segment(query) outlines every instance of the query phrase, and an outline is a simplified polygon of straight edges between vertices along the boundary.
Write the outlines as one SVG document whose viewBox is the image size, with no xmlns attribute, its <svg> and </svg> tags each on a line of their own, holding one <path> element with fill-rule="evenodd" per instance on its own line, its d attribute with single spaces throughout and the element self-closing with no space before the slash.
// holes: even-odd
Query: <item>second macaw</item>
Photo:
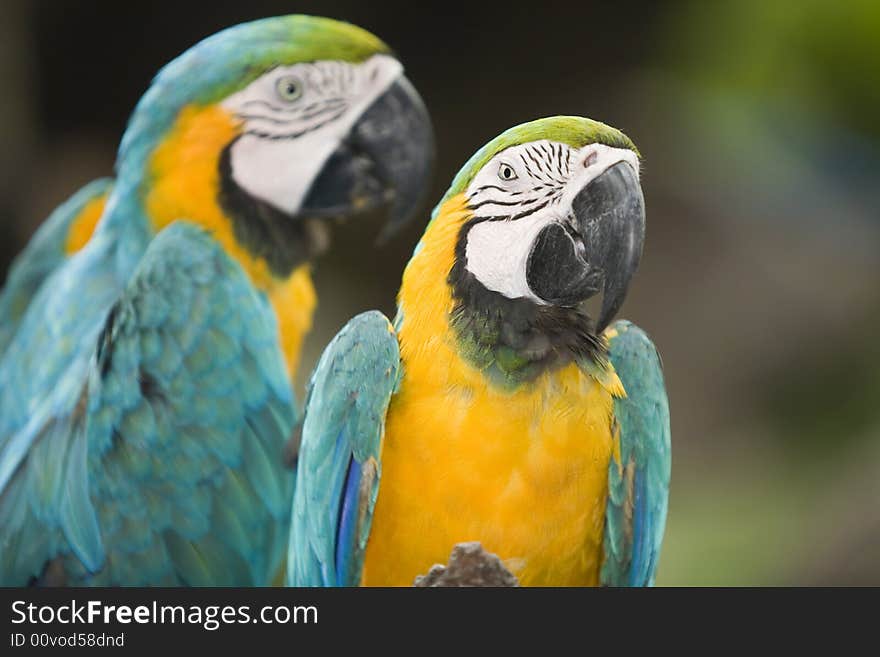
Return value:
<svg viewBox="0 0 880 657">
<path fill-rule="evenodd" d="M 159 73 L 133 113 L 119 149 L 116 180 L 90 184 L 52 215 L 14 264 L 0 300 L 0 584 L 153 585 L 260 585 L 270 581 L 284 553 L 294 475 L 282 454 L 297 418 L 291 382 L 315 304 L 309 265 L 326 244 L 324 221 L 390 202 L 392 226 L 410 214 L 427 182 L 433 146 L 430 124 L 422 102 L 403 75 L 402 66 L 379 39 L 356 26 L 317 17 L 283 16 L 239 25 L 209 37 L 174 60 Z"/>
<path fill-rule="evenodd" d="M 552 117 L 512 128 L 487 144 L 466 163 L 439 204 L 404 273 L 394 325 L 376 311 L 356 316 L 327 347 L 313 376 L 307 401 L 288 555 L 288 584 L 313 586 L 410 585 L 436 563 L 445 563 L 455 544 L 475 540 L 499 556 L 523 585 L 649 585 L 653 583 L 665 525 L 670 469 L 669 413 L 660 360 L 647 334 L 625 320 L 612 323 L 641 257 L 645 220 L 637 149 L 624 134 L 604 124 L 578 117 Z M 602 292 L 599 316 L 591 318 L 583 302 Z"/>
</svg>

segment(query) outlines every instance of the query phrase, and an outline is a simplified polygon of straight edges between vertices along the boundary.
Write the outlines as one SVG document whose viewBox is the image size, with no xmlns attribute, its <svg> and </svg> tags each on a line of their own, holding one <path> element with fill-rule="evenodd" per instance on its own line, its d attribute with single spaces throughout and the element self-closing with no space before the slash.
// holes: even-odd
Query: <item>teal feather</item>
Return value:
<svg viewBox="0 0 880 657">
<path fill-rule="evenodd" d="M 13 474 L 0 489 L 0 582 L 20 585 L 39 577 L 46 562 L 60 557 L 70 584 L 265 584 L 271 581 L 283 553 L 294 476 L 282 466 L 281 453 L 296 418 L 273 313 L 267 299 L 253 288 L 242 270 L 209 235 L 190 224 L 176 223 L 157 235 L 114 307 L 90 356 L 70 370 L 64 379 L 72 410 L 39 425 L 39 412 L 20 435 L 23 444 L 33 432 L 25 451 L 14 438 L 3 445 L 0 472 L 6 464 Z M 187 312 L 177 304 L 207 298 L 220 311 L 206 314 L 200 330 L 190 334 L 189 348 L 183 351 L 177 333 L 193 326 L 170 321 L 157 321 L 156 308 L 167 318 Z M 253 332 L 232 334 L 227 326 L 214 326 L 211 316 L 247 315 L 235 324 Z M 228 385 L 213 383 L 219 376 L 253 388 L 239 396 Z M 191 357 L 213 349 L 220 351 L 222 366 Z M 213 271 L 210 278 L 188 275 L 205 267 Z M 235 374 L 241 367 L 254 371 L 242 378 Z M 36 552 L 22 550 L 22 540 L 32 544 Z M 271 368 L 260 376 L 257 361 Z M 170 368 L 166 353 L 178 354 Z M 51 409 L 56 398 L 43 403 Z M 34 541 L 36 531 L 46 538 Z"/>
<path fill-rule="evenodd" d="M 666 520 L 671 464 L 670 419 L 661 362 L 655 347 L 643 330 L 622 319 L 611 326 L 618 334 L 610 340 L 610 358 L 627 394 L 626 398 L 615 401 L 614 412 L 620 435 L 620 463 L 612 460 L 609 470 L 604 546 L 604 560 L 601 571 L 601 583 L 610 586 L 649 586 L 653 584 L 660 553 Z"/>
<path fill-rule="evenodd" d="M 245 469 L 254 485 L 261 499 L 274 515 L 282 515 L 287 498 L 285 484 L 277 466 L 281 459 L 280 444 L 278 454 L 270 454 L 250 426 L 245 425 L 243 439 L 243 448 Z"/>
<path fill-rule="evenodd" d="M 214 582 L 214 576 L 209 566 L 191 541 L 187 540 L 175 532 L 169 532 L 164 542 L 171 560 L 176 570 L 187 574 L 186 583 L 191 586 L 211 586 Z"/>
<path fill-rule="evenodd" d="M 311 379 L 307 404 L 309 411 L 304 421 L 288 553 L 287 582 L 293 586 L 353 586 L 359 582 L 379 480 L 380 450 L 386 412 L 400 374 L 400 354 L 396 336 L 386 318 L 376 310 L 353 318 L 326 348 Z"/>
<path fill-rule="evenodd" d="M 88 184 L 53 211 L 40 227 L 23 251 L 16 257 L 11 266 L 3 289 L 0 293 L 0 355 L 6 350 L 35 294 L 49 276 L 69 258 L 65 248 L 70 229 L 74 221 L 88 203 L 106 194 L 112 186 L 112 179 L 99 179 Z"/>
<path fill-rule="evenodd" d="M 67 464 L 58 512 L 60 528 L 74 555 L 90 571 L 98 570 L 103 562 L 105 554 L 95 511 L 89 496 L 88 488 L 89 480 L 87 470 L 87 439 L 84 432 L 78 431 L 72 441 L 66 456 Z"/>
</svg>

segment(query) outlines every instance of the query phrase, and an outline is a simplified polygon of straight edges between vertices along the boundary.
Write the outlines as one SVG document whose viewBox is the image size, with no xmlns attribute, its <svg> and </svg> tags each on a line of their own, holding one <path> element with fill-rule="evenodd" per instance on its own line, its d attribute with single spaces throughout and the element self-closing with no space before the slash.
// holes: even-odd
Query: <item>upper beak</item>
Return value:
<svg viewBox="0 0 880 657">
<path fill-rule="evenodd" d="M 380 240 L 388 237 L 411 218 L 427 192 L 434 160 L 434 137 L 429 115 L 420 97 L 408 80 L 401 75 L 360 117 L 340 146 L 327 161 L 309 191 L 301 210 L 304 215 L 341 217 L 375 208 L 386 203 L 390 204 L 388 220 L 380 235 Z"/>
<path fill-rule="evenodd" d="M 585 248 L 585 259 L 591 269 L 596 270 L 603 283 L 603 301 L 597 325 L 597 333 L 603 332 L 619 310 L 626 296 L 630 282 L 638 267 L 643 247 L 645 228 L 644 198 L 635 172 L 629 164 L 620 161 L 592 180 L 574 199 L 572 207 Z"/>
</svg>

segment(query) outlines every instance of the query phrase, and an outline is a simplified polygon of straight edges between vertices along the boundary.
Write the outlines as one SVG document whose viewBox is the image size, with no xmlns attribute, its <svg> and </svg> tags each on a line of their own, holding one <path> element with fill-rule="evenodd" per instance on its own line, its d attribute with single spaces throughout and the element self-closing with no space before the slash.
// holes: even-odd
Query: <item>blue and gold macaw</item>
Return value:
<svg viewBox="0 0 880 657">
<path fill-rule="evenodd" d="M 435 563 L 445 563 L 454 545 L 475 540 L 499 556 L 524 585 L 649 585 L 653 582 L 665 524 L 670 470 L 669 412 L 659 356 L 645 333 L 625 320 L 610 324 L 621 305 L 641 255 L 645 221 L 638 152 L 626 135 L 601 123 L 578 117 L 553 117 L 511 128 L 478 151 L 459 173 L 437 208 L 403 275 L 395 325 L 375 310 L 353 318 L 327 347 L 312 377 L 306 408 L 288 555 L 288 583 L 295 585 L 409 585 Z M 594 320 L 583 302 L 602 292 L 602 305 Z"/>
<path fill-rule="evenodd" d="M 92 183 L 55 211 L 14 264 L 0 301 L 0 584 L 219 585 L 266 584 L 279 566 L 287 538 L 294 474 L 282 457 L 297 418 L 291 382 L 315 304 L 309 263 L 326 246 L 325 221 L 389 203 L 391 229 L 409 216 L 426 184 L 434 145 L 425 107 L 402 73 L 402 66 L 378 38 L 352 25 L 316 17 L 286 16 L 238 25 L 206 39 L 164 67 L 134 111 L 119 149 L 116 180 Z"/>
</svg>

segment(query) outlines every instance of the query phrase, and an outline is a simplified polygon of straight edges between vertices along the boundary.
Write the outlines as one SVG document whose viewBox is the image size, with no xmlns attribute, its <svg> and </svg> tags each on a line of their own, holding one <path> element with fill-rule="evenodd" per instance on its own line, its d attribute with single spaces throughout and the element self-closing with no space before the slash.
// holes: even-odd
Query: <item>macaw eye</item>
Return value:
<svg viewBox="0 0 880 657">
<path fill-rule="evenodd" d="M 502 163 L 499 168 L 498 175 L 501 180 L 508 181 L 516 179 L 518 177 L 514 169 L 510 165 Z"/>
<path fill-rule="evenodd" d="M 298 99 L 302 94 L 302 84 L 300 80 L 293 76 L 285 76 L 280 78 L 276 82 L 276 91 L 280 99 L 286 102 L 292 102 Z"/>
</svg>

